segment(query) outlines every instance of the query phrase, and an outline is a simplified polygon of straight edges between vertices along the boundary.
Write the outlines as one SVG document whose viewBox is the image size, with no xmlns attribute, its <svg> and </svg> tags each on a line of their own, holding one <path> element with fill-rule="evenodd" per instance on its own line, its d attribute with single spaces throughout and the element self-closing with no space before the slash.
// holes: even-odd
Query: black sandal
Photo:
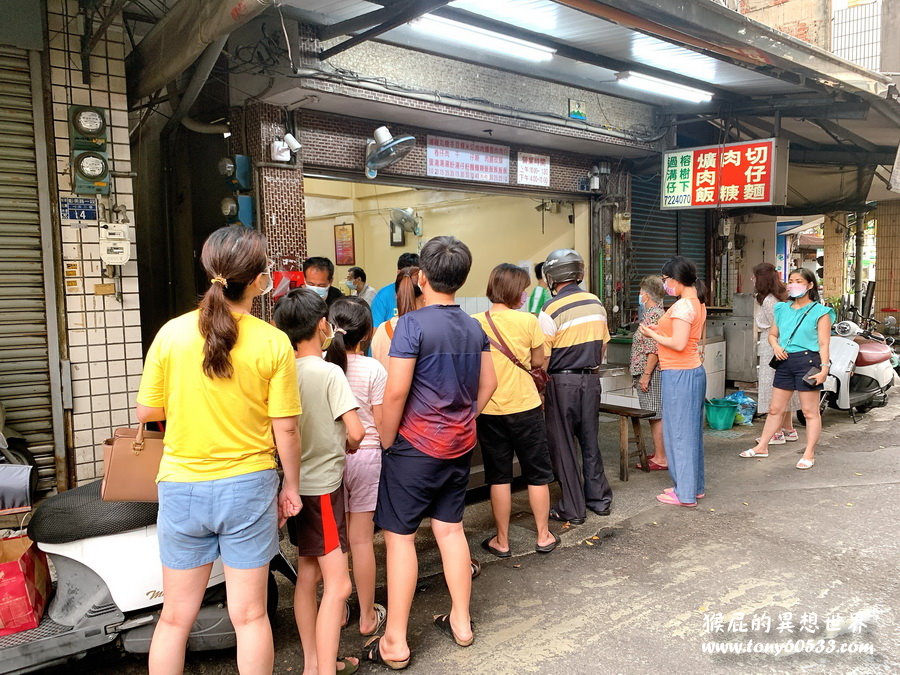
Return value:
<svg viewBox="0 0 900 675">
<path fill-rule="evenodd" d="M 551 532 L 554 539 L 553 543 L 546 545 L 536 545 L 534 550 L 538 553 L 542 554 L 546 554 L 551 552 L 557 548 L 561 541 L 559 536 Z"/>
<path fill-rule="evenodd" d="M 362 654 L 362 658 L 367 661 L 385 666 L 392 670 L 402 670 L 407 668 L 410 663 L 410 656 L 401 661 L 394 661 L 383 657 L 380 651 L 380 644 L 381 636 L 376 636 L 365 643 Z"/>
<path fill-rule="evenodd" d="M 496 535 L 491 535 L 482 542 L 481 543 L 481 547 L 486 551 L 499 558 L 504 559 L 511 557 L 511 550 L 508 549 L 504 551 L 491 545 L 490 542 Z"/>
<path fill-rule="evenodd" d="M 450 621 L 450 614 L 444 614 L 442 615 L 435 615 L 433 618 L 434 625 L 443 633 L 449 637 L 459 646 L 464 647 L 468 647 L 472 645 L 474 641 L 474 622 L 469 623 L 473 630 L 473 637 L 465 641 L 459 639 L 453 630 Z"/>
</svg>

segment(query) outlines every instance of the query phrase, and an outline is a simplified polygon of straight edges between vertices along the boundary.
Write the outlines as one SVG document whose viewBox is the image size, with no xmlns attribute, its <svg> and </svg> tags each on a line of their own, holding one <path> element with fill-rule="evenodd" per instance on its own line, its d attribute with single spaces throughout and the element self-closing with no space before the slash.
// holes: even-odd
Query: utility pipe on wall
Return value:
<svg viewBox="0 0 900 675">
<path fill-rule="evenodd" d="M 127 90 L 131 100 L 137 100 L 161 89 L 187 69 L 206 48 L 261 13 L 271 4 L 271 0 L 191 0 L 177 3 L 141 41 L 126 59 Z"/>
</svg>

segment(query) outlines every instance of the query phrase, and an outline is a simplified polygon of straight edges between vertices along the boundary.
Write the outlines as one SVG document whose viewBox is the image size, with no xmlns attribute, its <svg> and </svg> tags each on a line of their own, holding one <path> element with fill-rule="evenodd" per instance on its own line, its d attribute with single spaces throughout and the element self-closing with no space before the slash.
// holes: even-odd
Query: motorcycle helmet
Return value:
<svg viewBox="0 0 900 675">
<path fill-rule="evenodd" d="M 553 251 L 547 257 L 542 270 L 543 275 L 551 289 L 557 284 L 565 282 L 571 282 L 580 283 L 584 277 L 585 264 L 581 255 L 573 249 L 566 248 Z"/>
</svg>

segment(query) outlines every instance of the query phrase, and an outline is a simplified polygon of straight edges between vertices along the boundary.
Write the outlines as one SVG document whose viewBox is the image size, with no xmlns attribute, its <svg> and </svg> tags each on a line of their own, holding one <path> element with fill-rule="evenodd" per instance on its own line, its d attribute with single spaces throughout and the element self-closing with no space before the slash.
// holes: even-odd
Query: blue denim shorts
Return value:
<svg viewBox="0 0 900 675">
<path fill-rule="evenodd" d="M 272 469 L 222 479 L 198 482 L 180 482 L 162 481 L 158 483 L 159 511 L 157 520 L 160 555 L 164 567 L 180 570 L 191 569 L 213 562 L 220 556 L 226 566 L 237 569 L 253 569 L 266 566 L 279 550 L 277 498 L 279 479 L 276 471 Z"/>
</svg>

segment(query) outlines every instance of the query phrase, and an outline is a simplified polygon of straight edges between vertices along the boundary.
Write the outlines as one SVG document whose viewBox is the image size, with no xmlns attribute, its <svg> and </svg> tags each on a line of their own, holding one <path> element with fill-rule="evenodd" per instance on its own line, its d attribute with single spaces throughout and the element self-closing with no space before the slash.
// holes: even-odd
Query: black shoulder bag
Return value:
<svg viewBox="0 0 900 675">
<path fill-rule="evenodd" d="M 785 344 L 789 344 L 802 324 L 806 317 L 815 305 L 819 303 L 816 302 L 812 302 L 809 307 L 798 322 L 793 331 L 792 331 Z M 769 367 L 773 369 L 777 369 L 778 365 L 784 361 L 782 361 L 773 356 L 769 363 Z"/>
</svg>

